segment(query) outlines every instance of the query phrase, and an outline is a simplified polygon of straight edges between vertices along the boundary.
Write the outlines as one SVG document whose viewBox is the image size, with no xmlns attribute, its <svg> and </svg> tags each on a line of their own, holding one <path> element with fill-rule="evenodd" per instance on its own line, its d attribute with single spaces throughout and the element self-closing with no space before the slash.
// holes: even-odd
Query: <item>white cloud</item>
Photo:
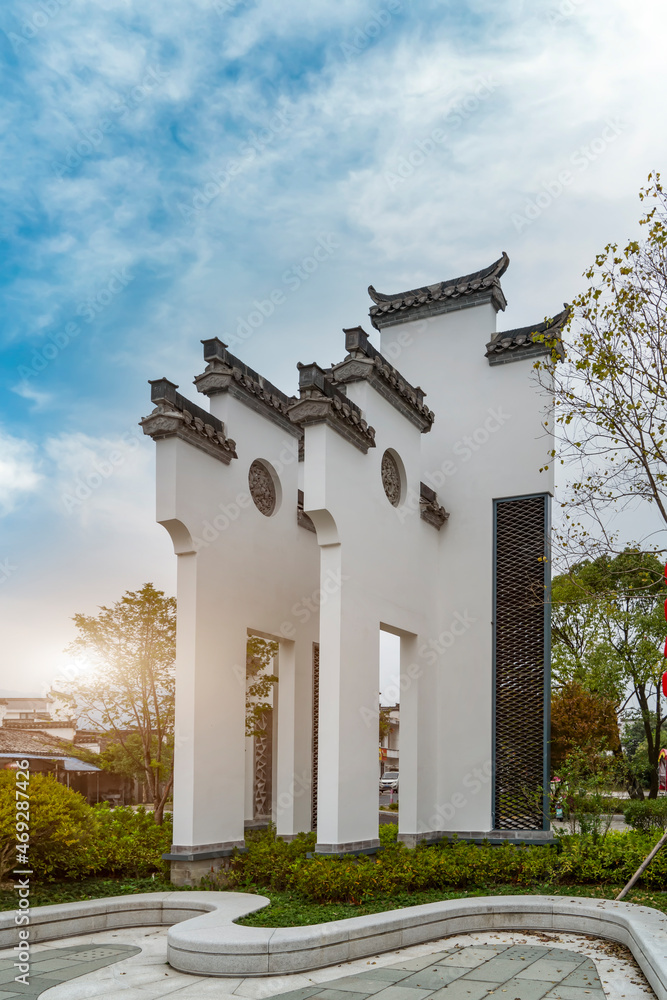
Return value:
<svg viewBox="0 0 667 1000">
<path fill-rule="evenodd" d="M 57 513 L 73 520 L 83 532 L 121 526 L 124 532 L 139 531 L 151 522 L 154 490 L 153 449 L 138 427 L 131 427 L 124 433 L 110 437 L 93 437 L 82 432 L 64 433 L 47 439 L 44 445 L 44 452 L 51 465 L 49 500 Z"/>
<path fill-rule="evenodd" d="M 27 381 L 23 381 L 12 387 L 12 392 L 34 404 L 33 410 L 40 410 L 44 408 L 51 402 L 52 398 L 51 394 L 40 390 Z"/>
<path fill-rule="evenodd" d="M 34 447 L 27 441 L 0 430 L 0 515 L 6 515 L 12 511 L 26 494 L 34 493 L 40 486 L 42 478 L 37 468 Z"/>
</svg>

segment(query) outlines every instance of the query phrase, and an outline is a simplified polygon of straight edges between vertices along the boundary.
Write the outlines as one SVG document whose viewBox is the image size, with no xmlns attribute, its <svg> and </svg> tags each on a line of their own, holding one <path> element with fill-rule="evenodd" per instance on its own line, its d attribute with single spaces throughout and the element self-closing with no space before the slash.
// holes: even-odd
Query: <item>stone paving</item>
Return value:
<svg viewBox="0 0 667 1000">
<path fill-rule="evenodd" d="M 570 934 L 509 932 L 479 932 L 460 935 L 306 973 L 245 979 L 202 977 L 176 972 L 166 962 L 166 928 L 143 928 L 109 931 L 31 947 L 30 987 L 14 983 L 14 956 L 9 949 L 0 952 L 0 1000 L 40 997 L 44 1000 L 154 1000 L 174 995 L 174 1000 L 356 1000 L 481 1000 L 492 997 L 505 1000 L 656 1000 L 631 957 L 623 948 L 600 940 Z"/>
<path fill-rule="evenodd" d="M 30 958 L 30 971 L 27 983 L 17 982 L 16 978 L 21 972 L 16 966 L 17 957 L 0 959 L 0 1000 L 13 1000 L 20 997 L 36 998 L 46 991 L 57 985 L 99 970 L 107 966 L 140 953 L 141 949 L 137 947 L 123 944 L 99 945 L 91 946 L 82 945 L 38 951 L 33 951 Z"/>
<path fill-rule="evenodd" d="M 605 1000 L 605 995 L 594 963 L 583 954 L 572 951 L 544 946 L 489 944 L 457 948 L 397 963 L 391 966 L 336 979 L 331 984 L 292 991 L 280 995 L 280 1000 L 368 1000 L 473 1000 L 506 994 L 507 1000 Z"/>
</svg>

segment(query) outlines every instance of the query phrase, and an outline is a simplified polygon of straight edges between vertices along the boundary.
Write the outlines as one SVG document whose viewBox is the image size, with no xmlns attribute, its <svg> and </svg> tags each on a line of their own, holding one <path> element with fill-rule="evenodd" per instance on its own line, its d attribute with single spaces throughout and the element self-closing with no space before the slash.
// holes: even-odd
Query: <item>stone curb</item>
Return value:
<svg viewBox="0 0 667 1000">
<path fill-rule="evenodd" d="M 255 928 L 236 925 L 234 921 L 269 904 L 265 897 L 242 893 L 208 892 L 169 892 L 117 897 L 33 908 L 30 912 L 31 943 L 131 926 L 168 926 L 168 960 L 174 969 L 192 974 L 226 977 L 268 976 L 302 972 L 463 933 L 496 930 L 537 930 L 588 934 L 627 945 L 659 1000 L 667 1000 L 667 917 L 659 911 L 634 904 L 579 898 L 539 896 L 480 897 L 432 903 L 316 925 L 288 928 Z M 0 948 L 14 947 L 18 939 L 14 911 L 0 913 Z"/>
</svg>

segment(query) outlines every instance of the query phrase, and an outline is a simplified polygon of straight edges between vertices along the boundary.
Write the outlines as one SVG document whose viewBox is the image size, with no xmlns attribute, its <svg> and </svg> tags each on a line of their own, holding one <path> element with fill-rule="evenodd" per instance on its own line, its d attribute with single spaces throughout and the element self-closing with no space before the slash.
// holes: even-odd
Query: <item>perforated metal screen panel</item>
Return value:
<svg viewBox="0 0 667 1000">
<path fill-rule="evenodd" d="M 319 719 L 319 644 L 313 644 L 313 733 L 312 756 L 312 795 L 311 830 L 317 830 L 317 815 L 318 757 Z"/>
<path fill-rule="evenodd" d="M 495 502 L 494 702 L 495 708 L 494 827 L 500 830 L 541 830 L 545 827 L 544 792 L 547 786 L 548 680 L 548 563 L 548 496 L 540 495 Z"/>
</svg>

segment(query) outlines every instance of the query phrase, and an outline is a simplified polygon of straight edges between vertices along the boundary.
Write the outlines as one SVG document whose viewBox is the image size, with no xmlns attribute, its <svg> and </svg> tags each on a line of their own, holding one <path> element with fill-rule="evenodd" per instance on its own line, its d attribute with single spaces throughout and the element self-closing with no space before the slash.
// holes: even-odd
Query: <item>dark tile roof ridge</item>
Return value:
<svg viewBox="0 0 667 1000">
<path fill-rule="evenodd" d="M 419 386 L 413 386 L 369 340 L 368 334 L 361 327 L 345 328 L 347 356 L 341 363 L 328 370 L 332 372 L 333 379 L 337 381 L 337 372 L 345 363 L 354 359 L 359 352 L 372 362 L 372 370 L 403 399 L 405 403 L 409 404 L 430 427 L 434 423 L 435 415 L 423 401 L 426 394 Z"/>
<path fill-rule="evenodd" d="M 3 726 L 0 730 L 0 752 L 9 745 L 10 749 L 3 752 L 34 754 L 39 754 L 47 757 L 55 755 L 62 756 L 71 756 L 71 752 L 65 753 L 71 749 L 70 743 L 59 739 L 41 731 L 34 731 L 27 733 L 21 730 L 5 729 Z"/>
<path fill-rule="evenodd" d="M 258 398 L 261 402 L 286 416 L 290 407 L 296 402 L 297 397 L 288 395 L 259 373 L 251 368 L 228 350 L 227 346 L 218 337 L 201 340 L 204 347 L 204 359 L 207 363 L 207 368 L 204 374 L 195 378 L 195 383 L 205 383 L 205 376 L 211 372 L 228 369 L 234 381 L 241 385 L 248 393 Z M 206 391 L 205 387 L 199 391 Z"/>
<path fill-rule="evenodd" d="M 502 354 L 518 351 L 520 355 L 529 351 L 533 354 L 550 351 L 550 345 L 537 339 L 543 334 L 550 334 L 548 338 L 557 342 L 556 349 L 562 358 L 564 354 L 561 333 L 571 314 L 571 306 L 565 302 L 563 310 L 552 318 L 544 320 L 539 323 L 509 330 L 496 332 L 486 346 L 486 356 L 489 360 Z"/>
<path fill-rule="evenodd" d="M 539 323 L 511 329 L 506 331 L 498 331 L 492 338 L 492 342 L 498 339 L 510 337 L 514 337 L 519 334 L 542 333 L 550 330 L 554 332 L 563 328 L 571 312 L 571 307 L 565 303 L 562 311 L 552 318 L 548 320 L 544 320 Z"/>
<path fill-rule="evenodd" d="M 52 720 L 47 719 L 27 720 L 14 720 L 5 718 L 2 723 L 2 729 L 23 730 L 33 730 L 37 731 L 37 727 L 56 728 L 72 728 L 76 730 L 76 720 Z"/>
<path fill-rule="evenodd" d="M 467 295 L 486 287 L 498 281 L 506 271 L 510 262 L 507 254 L 504 250 L 501 257 L 487 267 L 463 276 L 438 282 L 434 284 L 388 295 L 377 291 L 371 284 L 368 289 L 369 294 L 375 305 L 381 308 L 386 305 L 395 307 L 415 305 L 420 305 L 456 291 L 460 294 Z"/>
</svg>

